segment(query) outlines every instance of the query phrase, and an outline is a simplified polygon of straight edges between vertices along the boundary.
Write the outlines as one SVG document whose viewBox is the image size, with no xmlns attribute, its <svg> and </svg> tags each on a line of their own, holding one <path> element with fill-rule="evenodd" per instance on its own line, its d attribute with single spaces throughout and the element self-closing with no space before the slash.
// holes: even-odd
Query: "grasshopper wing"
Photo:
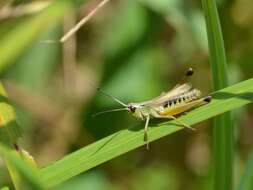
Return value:
<svg viewBox="0 0 253 190">
<path fill-rule="evenodd" d="M 159 96 L 152 99 L 148 101 L 140 103 L 141 104 L 147 106 L 156 106 L 168 101 L 176 98 L 176 97 L 188 92 L 192 89 L 192 85 L 189 83 L 185 83 L 183 84 L 177 85 L 171 90 L 167 92 L 163 93 Z"/>
</svg>

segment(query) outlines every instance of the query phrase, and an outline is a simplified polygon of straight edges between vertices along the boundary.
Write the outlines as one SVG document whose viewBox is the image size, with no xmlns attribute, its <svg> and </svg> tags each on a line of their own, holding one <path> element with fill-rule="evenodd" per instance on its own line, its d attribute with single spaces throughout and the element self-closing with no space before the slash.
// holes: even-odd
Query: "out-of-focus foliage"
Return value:
<svg viewBox="0 0 253 190">
<path fill-rule="evenodd" d="M 55 9 L 48 12 L 54 24 L 50 25 L 44 24 L 36 29 L 36 33 L 24 32 L 14 32 L 17 27 L 19 31 L 33 30 L 26 23 L 31 19 L 38 18 L 42 13 L 36 11 L 32 13 L 14 15 L 15 8 L 26 5 L 35 5 L 37 1 L 26 0 L 26 1 L 0 1 L 0 36 L 1 52 L 0 63 L 5 63 L 8 57 L 8 65 L 1 76 L 12 102 L 14 103 L 20 124 L 23 128 L 24 134 L 19 144 L 33 155 L 39 166 L 45 166 L 70 153 L 117 131 L 131 127 L 139 122 L 125 112 L 121 112 L 103 115 L 94 118 L 90 115 L 102 110 L 120 107 L 118 104 L 96 92 L 96 87 L 100 86 L 108 92 L 125 102 L 143 101 L 156 96 L 174 86 L 182 77 L 186 69 L 190 66 L 194 67 L 195 73 L 191 80 L 194 86 L 200 89 L 204 95 L 211 92 L 211 74 L 208 62 L 208 50 L 205 26 L 201 5 L 199 1 L 173 0 L 138 0 L 134 1 L 120 0 L 111 1 L 104 7 L 84 26 L 77 33 L 74 39 L 70 39 L 64 44 L 57 43 L 61 36 L 72 26 L 70 20 L 78 21 L 91 10 L 99 1 L 95 0 L 87 1 L 73 13 L 58 4 L 62 5 L 67 2 L 80 3 L 83 1 L 60 0 L 51 2 L 56 3 Z M 184 130 L 151 143 L 151 149 L 147 152 L 143 147 L 116 158 L 88 172 L 79 175 L 56 187 L 56 189 L 148 189 L 199 189 L 208 190 L 212 189 L 212 182 L 210 178 L 212 156 L 210 142 L 211 123 L 207 121 L 197 125 L 197 132 Z M 253 37 L 252 14 L 253 4 L 251 0 L 241 0 L 225 1 L 218 3 L 228 60 L 229 83 L 233 84 L 252 77 L 253 71 Z M 236 112 L 235 122 L 236 126 L 236 160 L 235 164 L 239 170 L 243 170 L 253 143 L 252 112 L 252 107 L 246 107 Z M 13 188 L 10 178 L 3 162 L 0 162 L 0 187 L 7 186 Z M 3 17 L 3 8 L 8 5 L 12 14 Z M 6 41 L 11 38 L 13 47 L 5 47 Z M 64 12 L 65 17 L 61 23 L 58 16 Z M 237 184 L 241 176 L 237 174 L 236 178 Z M 46 41 L 56 41 L 56 43 L 46 43 Z M 22 39 L 28 44 L 21 43 Z"/>
<path fill-rule="evenodd" d="M 21 129 L 19 125 L 18 127 L 16 115 L 14 109 L 11 104 L 8 100 L 7 94 L 2 84 L 0 84 L 0 99 L 1 97 L 0 104 L 0 108 L 1 106 L 0 113 L 0 142 L 8 146 L 9 146 L 13 145 L 11 144 L 17 142 L 18 139 L 21 135 Z"/>
<path fill-rule="evenodd" d="M 247 162 L 245 166 L 245 171 L 241 178 L 239 185 L 237 189 L 240 190 L 248 190 L 252 188 L 253 184 L 253 176 L 252 172 L 253 166 L 253 151 L 251 151 L 250 155 Z"/>
</svg>

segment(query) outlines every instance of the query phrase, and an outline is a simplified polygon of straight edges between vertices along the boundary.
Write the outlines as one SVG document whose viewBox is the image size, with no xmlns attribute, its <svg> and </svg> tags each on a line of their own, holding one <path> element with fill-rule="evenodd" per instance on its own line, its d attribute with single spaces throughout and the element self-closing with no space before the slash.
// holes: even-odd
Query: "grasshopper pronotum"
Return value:
<svg viewBox="0 0 253 190">
<path fill-rule="evenodd" d="M 134 116 L 145 121 L 144 136 L 144 140 L 146 143 L 147 150 L 149 148 L 148 135 L 147 136 L 148 131 L 148 127 L 150 119 L 155 118 L 170 119 L 174 120 L 177 116 L 190 110 L 210 102 L 211 100 L 211 95 L 201 98 L 200 99 L 201 94 L 200 90 L 193 88 L 190 83 L 184 80 L 178 84 L 168 92 L 164 92 L 159 96 L 152 99 L 144 102 L 134 103 L 130 103 L 126 104 L 115 97 L 109 94 L 108 94 L 99 88 L 97 89 L 105 95 L 111 98 L 123 106 L 125 107 L 113 110 L 109 110 L 97 113 L 96 115 L 103 113 L 111 112 L 115 111 L 126 110 L 130 112 Z M 181 121 L 176 120 L 179 124 L 187 128 L 192 129 L 190 126 Z M 186 73 L 186 78 L 193 74 L 193 69 L 189 68 Z"/>
</svg>

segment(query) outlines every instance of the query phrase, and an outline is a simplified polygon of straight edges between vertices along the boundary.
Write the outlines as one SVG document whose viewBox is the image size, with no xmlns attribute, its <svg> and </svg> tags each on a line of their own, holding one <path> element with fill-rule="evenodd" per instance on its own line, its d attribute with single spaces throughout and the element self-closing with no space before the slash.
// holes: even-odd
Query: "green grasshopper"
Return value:
<svg viewBox="0 0 253 190">
<path fill-rule="evenodd" d="M 175 120 L 178 116 L 190 110 L 208 103 L 211 101 L 211 95 L 201 98 L 201 94 L 200 90 L 193 88 L 191 84 L 185 80 L 188 78 L 188 77 L 193 75 L 193 69 L 189 68 L 186 73 L 184 80 L 178 84 L 168 92 L 164 92 L 159 96 L 147 101 L 136 103 L 130 103 L 126 104 L 115 97 L 107 93 L 100 88 L 96 89 L 107 96 L 111 98 L 123 106 L 125 108 L 114 109 L 101 112 L 93 115 L 98 115 L 104 113 L 125 110 L 129 111 L 132 115 L 141 120 L 145 120 L 144 136 L 144 140 L 146 144 L 147 149 L 149 149 L 148 132 L 148 127 L 150 119 L 154 118 Z M 181 121 L 176 120 L 179 124 L 187 128 L 194 130 L 195 129 Z"/>
</svg>

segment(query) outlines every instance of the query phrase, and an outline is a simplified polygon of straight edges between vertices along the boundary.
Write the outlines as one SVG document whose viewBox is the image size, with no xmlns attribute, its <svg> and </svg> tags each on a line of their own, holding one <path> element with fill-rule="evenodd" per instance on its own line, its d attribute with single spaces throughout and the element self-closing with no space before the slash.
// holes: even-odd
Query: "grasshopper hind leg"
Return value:
<svg viewBox="0 0 253 190">
<path fill-rule="evenodd" d="M 176 122 L 186 128 L 194 131 L 195 130 L 197 129 L 193 128 L 190 126 L 181 121 L 176 120 L 177 119 L 175 116 L 167 115 L 165 116 L 161 116 L 158 118 L 165 118 L 175 120 L 177 121 Z"/>
<path fill-rule="evenodd" d="M 144 141 L 146 144 L 146 148 L 148 151 L 149 147 L 148 134 L 148 126 L 150 118 L 150 116 L 147 116 L 146 119 L 144 131 Z"/>
<path fill-rule="evenodd" d="M 181 121 L 175 121 L 184 127 L 193 131 L 197 129 L 193 128 L 190 126 Z M 170 116 L 168 117 L 174 120 L 177 119 L 177 118 L 173 116 Z"/>
</svg>

